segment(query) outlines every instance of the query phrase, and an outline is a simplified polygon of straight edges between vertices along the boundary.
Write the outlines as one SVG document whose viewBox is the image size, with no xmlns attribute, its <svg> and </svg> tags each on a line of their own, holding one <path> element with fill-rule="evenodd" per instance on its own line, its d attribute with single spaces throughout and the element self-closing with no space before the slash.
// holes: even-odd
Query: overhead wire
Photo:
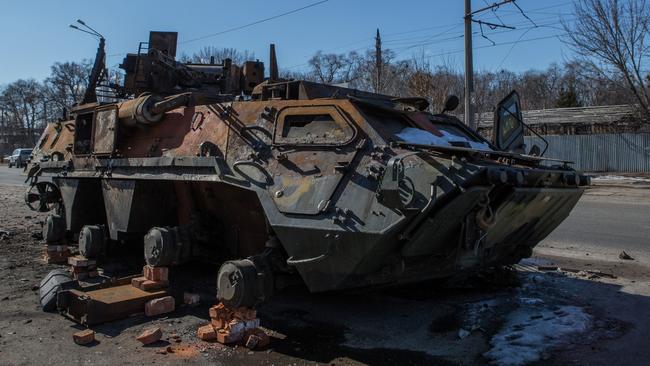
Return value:
<svg viewBox="0 0 650 366">
<path fill-rule="evenodd" d="M 227 29 L 214 33 L 190 39 L 177 43 L 180 44 L 187 44 L 193 42 L 210 38 L 220 35 L 232 32 L 243 29 L 266 22 L 273 20 L 305 10 L 322 4 L 327 2 L 330 0 L 321 0 L 316 2 L 291 10 L 269 17 L 257 20 L 253 22 L 238 26 Z M 110 57 L 119 56 L 127 53 L 117 53 L 106 56 Z"/>
</svg>

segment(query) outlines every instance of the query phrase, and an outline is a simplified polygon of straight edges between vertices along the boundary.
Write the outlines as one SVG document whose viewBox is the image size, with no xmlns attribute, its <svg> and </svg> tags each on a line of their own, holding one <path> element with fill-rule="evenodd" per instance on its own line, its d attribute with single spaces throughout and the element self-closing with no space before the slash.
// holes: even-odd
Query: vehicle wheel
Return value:
<svg viewBox="0 0 650 366">
<path fill-rule="evenodd" d="M 76 283 L 71 277 L 67 270 L 55 269 L 48 273 L 41 281 L 39 289 L 40 301 L 43 311 L 52 311 L 56 309 L 57 294 L 59 291 L 69 289 L 75 287 Z"/>
</svg>

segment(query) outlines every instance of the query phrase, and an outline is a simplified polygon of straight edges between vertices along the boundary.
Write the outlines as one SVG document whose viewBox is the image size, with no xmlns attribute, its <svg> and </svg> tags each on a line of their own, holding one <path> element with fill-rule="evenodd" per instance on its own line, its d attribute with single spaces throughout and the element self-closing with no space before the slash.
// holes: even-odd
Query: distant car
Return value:
<svg viewBox="0 0 650 366">
<path fill-rule="evenodd" d="M 20 168 L 26 165 L 31 153 L 32 153 L 32 149 L 23 148 L 19 148 L 14 150 L 12 154 L 9 158 L 9 167 L 15 167 Z"/>
</svg>

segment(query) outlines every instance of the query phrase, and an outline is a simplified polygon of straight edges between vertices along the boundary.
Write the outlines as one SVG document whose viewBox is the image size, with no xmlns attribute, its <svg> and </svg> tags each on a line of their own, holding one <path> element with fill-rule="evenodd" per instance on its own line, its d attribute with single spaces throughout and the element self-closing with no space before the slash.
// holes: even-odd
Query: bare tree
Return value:
<svg viewBox="0 0 650 366">
<path fill-rule="evenodd" d="M 63 109 L 68 110 L 77 103 L 81 102 L 88 84 L 88 79 L 91 68 L 91 63 L 86 61 L 79 63 L 75 62 L 55 63 L 51 68 L 51 74 L 44 82 L 44 89 L 46 101 L 50 107 L 51 115 L 55 114 L 59 115 Z"/>
<path fill-rule="evenodd" d="M 247 50 L 240 50 L 233 48 L 220 48 L 212 46 L 207 46 L 202 48 L 191 56 L 181 55 L 180 59 L 182 62 L 205 63 L 210 63 L 212 58 L 218 63 L 228 58 L 232 60 L 233 63 L 237 64 L 241 64 L 246 61 L 255 60 L 255 53 Z"/>
<path fill-rule="evenodd" d="M 567 33 L 567 41 L 583 63 L 593 72 L 615 83 L 622 83 L 633 94 L 643 113 L 650 114 L 650 99 L 645 78 L 647 70 L 644 68 L 650 55 L 650 49 L 646 41 L 646 36 L 650 30 L 650 11 L 645 0 L 630 0 L 626 1 L 612 0 L 578 0 L 574 5 L 575 21 L 562 23 Z"/>
<path fill-rule="evenodd" d="M 346 83 L 352 81 L 358 77 L 357 69 L 358 69 L 360 60 L 359 55 L 355 52 L 351 52 L 347 55 L 343 54 L 325 54 L 319 50 L 309 61 L 310 71 L 316 81 L 327 84 Z"/>
<path fill-rule="evenodd" d="M 7 128 L 17 135 L 22 135 L 23 139 L 23 143 L 31 146 L 35 145 L 37 138 L 36 134 L 37 128 L 42 127 L 45 123 L 46 116 L 44 116 L 45 111 L 44 100 L 45 102 L 43 86 L 33 79 L 25 80 L 20 79 L 6 86 L 2 93 L 3 109 L 5 110 L 7 121 Z"/>
</svg>

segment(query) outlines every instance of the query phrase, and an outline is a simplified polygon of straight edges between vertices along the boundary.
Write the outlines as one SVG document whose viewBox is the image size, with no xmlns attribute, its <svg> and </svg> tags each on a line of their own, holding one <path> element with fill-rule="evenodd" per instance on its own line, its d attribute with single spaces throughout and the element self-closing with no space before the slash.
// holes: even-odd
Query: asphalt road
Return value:
<svg viewBox="0 0 650 366">
<path fill-rule="evenodd" d="M 583 197 L 567 219 L 538 246 L 538 251 L 543 252 L 555 251 L 562 255 L 584 256 L 588 253 L 595 254 L 602 258 L 617 260 L 619 252 L 624 251 L 649 263 L 650 259 L 650 189 L 611 187 L 607 188 L 590 189 Z"/>
<path fill-rule="evenodd" d="M 4 164 L 0 166 L 0 184 L 15 186 L 23 186 L 26 176 L 22 175 L 23 169 L 14 168 L 10 168 Z"/>
</svg>

